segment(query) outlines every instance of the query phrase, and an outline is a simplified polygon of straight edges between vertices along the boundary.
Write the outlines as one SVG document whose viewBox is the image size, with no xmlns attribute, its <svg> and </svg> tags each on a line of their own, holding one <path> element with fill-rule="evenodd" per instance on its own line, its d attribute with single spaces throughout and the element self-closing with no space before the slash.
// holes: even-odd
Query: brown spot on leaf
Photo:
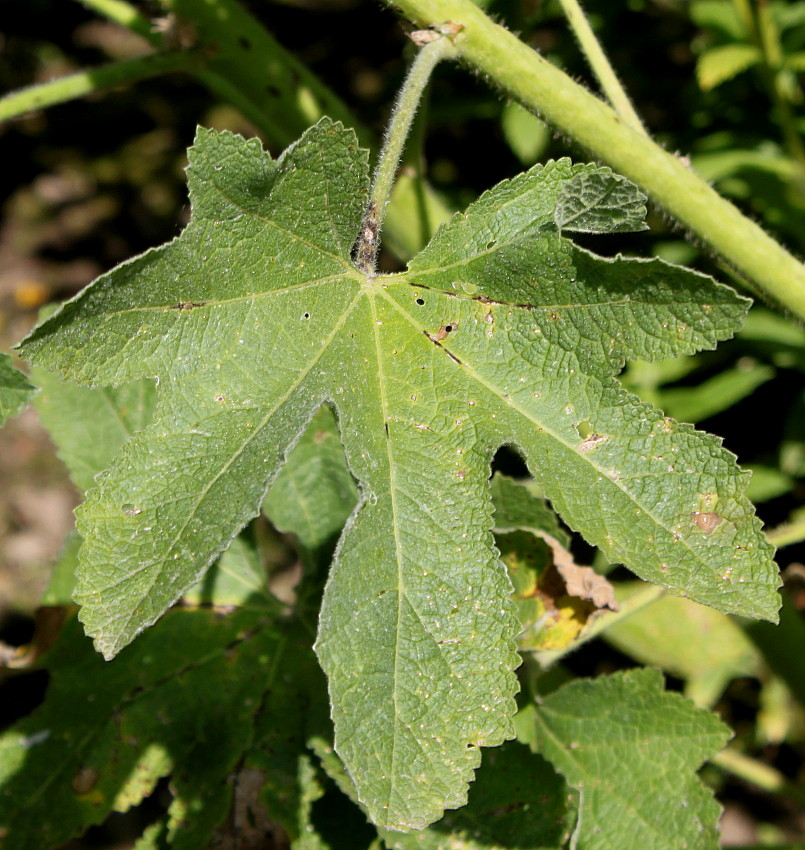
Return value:
<svg viewBox="0 0 805 850">
<path fill-rule="evenodd" d="M 605 435 L 600 435 L 595 433 L 591 433 L 578 445 L 578 452 L 586 452 L 595 448 L 609 438 Z"/>
<path fill-rule="evenodd" d="M 447 336 L 457 328 L 458 322 L 453 322 L 441 326 L 433 338 L 436 341 L 440 342 L 447 338 Z"/>
<path fill-rule="evenodd" d="M 93 768 L 87 767 L 82 767 L 73 777 L 71 783 L 73 789 L 76 794 L 81 795 L 86 794 L 94 788 L 98 781 L 99 777 L 98 771 Z"/>
<path fill-rule="evenodd" d="M 695 511 L 691 515 L 694 523 L 698 528 L 706 534 L 711 534 L 721 523 L 724 519 L 719 514 L 712 512 Z"/>
</svg>

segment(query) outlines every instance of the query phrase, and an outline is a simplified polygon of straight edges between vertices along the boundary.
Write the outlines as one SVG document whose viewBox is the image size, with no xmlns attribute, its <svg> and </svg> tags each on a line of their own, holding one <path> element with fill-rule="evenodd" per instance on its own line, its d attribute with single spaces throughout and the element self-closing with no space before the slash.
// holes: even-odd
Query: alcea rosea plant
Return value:
<svg viewBox="0 0 805 850">
<path fill-rule="evenodd" d="M 373 184 L 353 131 L 323 118 L 274 161 L 256 141 L 201 129 L 189 154 L 190 223 L 178 238 L 105 274 L 36 328 L 19 347 L 24 358 L 74 384 L 123 389 L 146 378 L 156 384 L 156 404 L 92 484 L 77 515 L 81 544 L 74 593 L 86 631 L 109 660 L 225 564 L 249 591 L 219 632 L 196 611 L 187 629 L 204 651 L 190 667 L 204 689 L 230 682 L 218 708 L 231 735 L 213 778 L 180 772 L 176 804 L 158 834 L 201 847 L 229 804 L 218 801 L 196 822 L 187 813 L 189 799 L 210 799 L 238 758 L 263 770 L 263 802 L 283 809 L 267 778 L 279 711 L 300 699 L 291 657 L 301 682 L 316 681 L 303 634 L 264 590 L 244 527 L 264 508 L 278 524 L 303 536 L 317 523 L 302 485 L 295 500 L 276 498 L 286 461 L 299 486 L 317 448 L 343 450 L 344 524 L 321 601 L 315 650 L 328 679 L 336 761 L 324 738 L 297 730 L 291 763 L 307 765 L 291 814 L 276 815 L 303 842 L 313 794 L 306 741 L 381 830 L 421 830 L 462 804 L 484 748 L 518 737 L 534 746 L 579 791 L 605 741 L 617 766 L 601 786 L 581 791 L 589 825 L 621 824 L 609 814 L 659 769 L 679 778 L 665 799 L 631 803 L 650 808 L 629 827 L 636 841 L 655 819 L 692 847 L 713 839 L 717 807 L 691 772 L 724 741 L 724 729 L 714 718 L 662 690 L 657 674 L 644 671 L 568 687 L 517 714 L 518 620 L 509 576 L 495 543 L 490 463 L 499 446 L 515 446 L 553 508 L 571 529 L 646 580 L 726 612 L 774 620 L 779 602 L 772 554 L 744 492 L 747 479 L 716 438 L 674 421 L 626 392 L 616 378 L 627 359 L 658 360 L 711 347 L 735 333 L 749 302 L 706 276 L 654 259 L 602 258 L 573 244 L 569 235 L 642 230 L 646 199 L 630 182 L 606 168 L 560 160 L 535 167 L 491 189 L 443 227 L 402 273 L 379 274 L 374 262 L 385 203 L 407 123 L 406 96 L 424 84 L 432 60 L 450 49 L 446 36 L 424 47 Z M 175 609 L 110 666 L 121 673 L 108 700 L 147 741 L 133 680 L 144 675 L 130 655 L 146 640 L 153 656 L 165 640 L 175 640 L 144 692 L 166 700 L 181 656 L 181 609 Z M 569 818 L 558 777 L 541 759 L 504 748 L 497 757 L 497 795 L 508 779 L 505 759 L 528 759 L 551 821 L 534 821 L 546 846 L 557 846 Z M 145 770 L 151 779 L 175 770 L 193 746 L 172 742 L 165 762 Z M 548 534 L 561 534 L 544 501 L 507 489 L 538 513 Z M 663 764 L 644 754 L 647 740 L 663 741 Z M 265 686 L 265 659 L 285 676 Z M 320 513 L 328 534 L 338 508 Z M 382 832 L 390 846 L 407 847 L 406 839 Z M 237 672 L 227 662 L 229 647 L 238 659 Z"/>
</svg>

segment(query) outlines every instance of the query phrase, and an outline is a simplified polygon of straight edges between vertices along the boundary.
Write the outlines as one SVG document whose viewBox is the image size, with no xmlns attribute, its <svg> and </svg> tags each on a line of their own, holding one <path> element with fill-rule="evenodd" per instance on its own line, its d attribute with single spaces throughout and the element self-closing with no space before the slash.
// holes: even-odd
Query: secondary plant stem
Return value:
<svg viewBox="0 0 805 850">
<path fill-rule="evenodd" d="M 711 762 L 726 771 L 770 793 L 779 794 L 801 805 L 805 802 L 805 791 L 788 781 L 784 775 L 772 767 L 748 756 L 732 748 L 727 748 L 713 758 Z"/>
<path fill-rule="evenodd" d="M 571 27 L 601 87 L 615 111 L 632 127 L 645 135 L 648 134 L 629 97 L 622 85 L 594 33 L 578 0 L 560 0 L 561 5 Z"/>
<path fill-rule="evenodd" d="M 196 59 L 193 53 L 186 52 L 155 53 L 64 76 L 50 81 L 13 92 L 0 99 L 0 122 L 33 111 L 67 101 L 111 87 L 174 71 L 188 71 L 195 65 Z"/>
<path fill-rule="evenodd" d="M 122 0 L 79 0 L 83 5 L 138 34 L 158 48 L 162 43 L 162 36 L 154 30 L 151 20 L 129 3 Z"/>
<path fill-rule="evenodd" d="M 767 539 L 778 548 L 802 542 L 805 538 L 805 521 L 789 524 L 784 524 L 768 531 L 766 535 Z"/>
<path fill-rule="evenodd" d="M 714 190 L 679 157 L 672 155 L 631 127 L 609 107 L 505 29 L 492 22 L 472 0 L 384 0 L 420 27 L 450 19 L 464 26 L 455 41 L 461 58 L 478 72 L 486 76 L 511 97 L 539 113 L 554 126 L 641 187 L 668 212 L 759 285 L 770 296 L 801 317 L 805 318 L 805 267 L 770 236 Z"/>
<path fill-rule="evenodd" d="M 441 59 L 456 54 L 451 38 L 446 35 L 441 35 L 421 48 L 404 81 L 394 106 L 373 177 L 369 201 L 355 250 L 356 266 L 367 275 L 374 275 L 380 242 L 380 232 L 404 145 L 423 93 L 435 66 Z"/>
</svg>

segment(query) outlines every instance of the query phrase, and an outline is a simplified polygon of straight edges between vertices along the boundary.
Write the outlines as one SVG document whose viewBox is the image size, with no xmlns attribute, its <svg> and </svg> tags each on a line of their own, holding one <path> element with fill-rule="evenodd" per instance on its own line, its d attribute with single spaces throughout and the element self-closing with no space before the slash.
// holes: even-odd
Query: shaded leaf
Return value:
<svg viewBox="0 0 805 850">
<path fill-rule="evenodd" d="M 20 413 L 36 390 L 34 386 L 28 381 L 24 375 L 12 366 L 11 356 L 0 352 L 0 425 L 6 420 Z"/>
<path fill-rule="evenodd" d="M 89 388 L 66 383 L 56 374 L 40 369 L 34 373 L 41 390 L 34 401 L 41 420 L 56 445 L 59 456 L 66 464 L 73 482 L 82 492 L 92 485 L 95 475 L 110 464 L 123 443 L 150 422 L 156 402 L 156 394 L 153 381 L 143 380 L 117 388 Z"/>
<path fill-rule="evenodd" d="M 177 610 L 170 613 L 135 646 L 107 665 L 94 651 L 74 620 L 46 659 L 51 678 L 45 702 L 33 713 L 0 736 L 0 826 L 4 831 L 6 846 L 22 850 L 58 846 L 115 811 L 125 811 L 150 794 L 159 778 L 170 774 L 174 797 L 166 827 L 176 847 L 203 848 L 214 826 L 225 817 L 231 800 L 226 777 L 250 742 L 252 726 L 269 680 L 265 674 L 284 645 L 278 627 L 254 611 L 223 619 L 208 611 Z"/>
<path fill-rule="evenodd" d="M 506 850 L 537 850 L 563 847 L 575 816 L 573 808 L 567 805 L 568 789 L 561 778 L 543 758 L 515 741 L 485 752 L 483 764 L 470 790 L 467 805 L 456 812 L 446 813 L 443 819 L 424 830 L 406 835 L 381 829 L 380 834 L 388 850 Z M 354 786 L 337 756 L 322 738 L 315 738 L 310 742 L 327 772 L 344 794 L 357 803 L 358 799 Z"/>
<path fill-rule="evenodd" d="M 591 680 L 576 680 L 546 697 L 536 711 L 524 712 L 518 720 L 525 736 L 580 794 L 579 817 L 575 838 L 578 846 L 593 850 L 600 848 L 676 848 L 688 850 L 714 850 L 718 845 L 717 820 L 721 809 L 695 773 L 702 763 L 717 752 L 729 738 L 729 731 L 716 716 L 697 708 L 678 694 L 664 692 L 661 673 L 645 668 Z"/>
<path fill-rule="evenodd" d="M 522 530 L 538 534 L 543 532 L 558 540 L 565 546 L 569 545 L 569 537 L 561 527 L 557 517 L 545 500 L 535 493 L 534 482 L 521 482 L 496 472 L 491 481 L 491 493 L 494 505 L 494 531 L 500 533 Z"/>
<path fill-rule="evenodd" d="M 756 46 L 748 44 L 729 44 L 711 48 L 699 56 L 696 68 L 697 79 L 701 88 L 706 91 L 711 89 L 732 78 L 762 61 L 761 51 Z"/>
<path fill-rule="evenodd" d="M 358 502 L 358 491 L 354 478 L 350 474 L 332 410 L 325 406 L 318 411 L 292 451 L 264 500 L 263 509 L 277 529 L 296 534 L 301 545 L 307 549 L 314 549 L 325 544 L 328 539 L 339 533 Z"/>
</svg>

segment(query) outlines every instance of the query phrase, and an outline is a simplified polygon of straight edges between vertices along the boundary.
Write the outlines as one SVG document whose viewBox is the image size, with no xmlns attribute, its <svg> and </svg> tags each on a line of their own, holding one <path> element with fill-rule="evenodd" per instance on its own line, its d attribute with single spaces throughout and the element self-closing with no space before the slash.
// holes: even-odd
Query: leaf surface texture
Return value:
<svg viewBox="0 0 805 850">
<path fill-rule="evenodd" d="M 108 470 L 98 476 L 77 516 L 83 543 L 75 598 L 98 649 L 111 658 L 194 584 L 261 506 L 286 457 L 320 407 L 332 406 L 359 500 L 340 539 L 324 595 L 316 650 L 329 681 L 337 749 L 373 821 L 386 828 L 421 829 L 464 801 L 482 747 L 513 737 L 517 623 L 509 579 L 494 547 L 489 463 L 500 445 L 516 446 L 561 518 L 607 554 L 649 580 L 726 611 L 773 619 L 778 605 L 776 569 L 744 491 L 747 481 L 717 439 L 674 422 L 626 392 L 615 379 L 626 358 L 659 359 L 712 346 L 732 334 L 746 312 L 746 301 L 708 278 L 655 260 L 603 259 L 575 246 L 562 235 L 562 228 L 592 232 L 638 228 L 644 199 L 636 189 L 606 169 L 555 161 L 500 184 L 442 227 L 402 275 L 364 276 L 349 259 L 368 194 L 367 158 L 350 131 L 324 118 L 275 161 L 254 141 L 201 129 L 190 155 L 191 222 L 178 239 L 119 266 L 62 308 L 23 343 L 22 354 L 80 384 L 115 386 L 147 377 L 159 380 L 154 421 L 129 439 Z"/>
</svg>

